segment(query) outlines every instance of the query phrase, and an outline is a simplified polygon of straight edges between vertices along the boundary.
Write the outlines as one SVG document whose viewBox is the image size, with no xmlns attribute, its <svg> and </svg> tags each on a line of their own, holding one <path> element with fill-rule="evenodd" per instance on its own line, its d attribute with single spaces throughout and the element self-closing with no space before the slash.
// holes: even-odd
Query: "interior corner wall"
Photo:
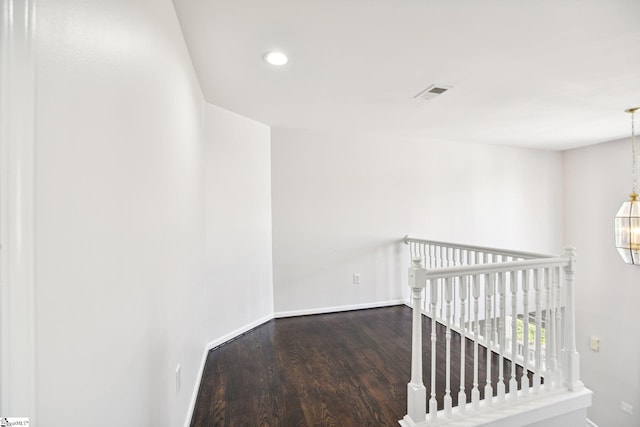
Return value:
<svg viewBox="0 0 640 427">
<path fill-rule="evenodd" d="M 638 303 L 640 296 L 640 267 L 625 264 L 616 251 L 614 236 L 614 216 L 631 191 L 631 171 L 630 141 L 626 139 L 572 150 L 564 152 L 565 214 L 565 242 L 577 249 L 576 277 L 576 333 L 577 349 L 581 356 L 581 375 L 586 386 L 593 390 L 593 406 L 588 410 L 589 418 L 599 426 L 631 427 L 640 425 L 640 342 L 637 338 L 638 332 Z M 600 338 L 600 349 L 597 353 L 589 347 L 591 335 Z M 634 412 L 631 416 L 621 411 L 622 400 L 634 406 Z"/>
<path fill-rule="evenodd" d="M 408 259 L 406 247 L 399 242 L 405 234 L 423 238 L 555 254 L 560 254 L 563 234 L 562 155 L 557 152 L 498 146 L 354 135 L 306 130 L 272 128 L 272 168 L 273 243 L 275 312 L 282 312 L 364 304 L 401 299 L 406 295 L 405 269 Z M 352 276 L 355 272 L 361 274 L 361 283 L 354 286 Z"/>
<path fill-rule="evenodd" d="M 209 342 L 218 343 L 220 338 L 260 322 L 273 316 L 273 284 L 272 275 L 270 127 L 210 104 L 206 104 L 205 114 L 206 128 L 206 147 L 205 151 L 207 268 L 206 275 L 206 332 Z"/>
<path fill-rule="evenodd" d="M 36 283 L 37 418 L 39 426 L 110 426 L 115 423 L 132 426 L 176 426 L 184 423 L 200 366 L 204 344 L 204 236 L 203 111 L 204 103 L 171 0 L 119 0 L 99 1 L 55 0 L 37 2 L 36 57 L 37 62 L 35 215 Z M 176 390 L 176 365 L 181 364 L 181 388 Z"/>
</svg>

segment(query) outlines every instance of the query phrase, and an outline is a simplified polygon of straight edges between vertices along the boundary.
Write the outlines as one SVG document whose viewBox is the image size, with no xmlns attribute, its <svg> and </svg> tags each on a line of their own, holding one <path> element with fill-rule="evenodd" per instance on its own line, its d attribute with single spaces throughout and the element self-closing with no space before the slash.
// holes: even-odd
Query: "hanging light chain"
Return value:
<svg viewBox="0 0 640 427">
<path fill-rule="evenodd" d="M 636 110 L 634 109 L 631 114 L 632 118 L 632 157 L 633 155 L 632 162 L 633 186 L 633 193 L 637 193 L 637 156 L 636 152 L 635 129 L 635 123 L 634 116 Z"/>
<path fill-rule="evenodd" d="M 632 199 L 635 194 L 636 199 L 637 197 L 637 156 L 636 152 L 635 129 L 635 112 L 640 108 L 638 107 L 634 108 L 631 108 L 625 111 L 631 113 L 631 123 L 632 139 L 631 143 L 632 149 L 632 180 L 633 184 L 632 191 Z"/>
</svg>

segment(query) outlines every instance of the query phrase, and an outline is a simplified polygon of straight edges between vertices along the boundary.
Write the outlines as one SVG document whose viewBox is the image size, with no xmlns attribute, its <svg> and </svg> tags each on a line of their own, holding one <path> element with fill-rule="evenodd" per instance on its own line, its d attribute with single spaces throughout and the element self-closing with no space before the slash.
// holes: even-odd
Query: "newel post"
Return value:
<svg viewBox="0 0 640 427">
<path fill-rule="evenodd" d="M 422 312 L 421 307 L 422 297 L 422 293 L 426 286 L 426 269 L 424 269 L 420 258 L 414 258 L 410 267 L 408 276 L 412 294 L 412 307 L 413 311 L 412 334 L 412 351 L 411 380 L 407 386 L 407 414 L 404 419 L 409 422 L 409 425 L 417 425 L 421 423 L 426 423 L 426 389 L 423 383 L 422 360 Z"/>
<path fill-rule="evenodd" d="M 580 379 L 580 356 L 576 349 L 575 326 L 575 250 L 572 246 L 565 249 L 563 256 L 570 259 L 568 265 L 564 267 L 566 290 L 565 327 L 566 326 L 563 350 L 563 358 L 565 362 L 566 375 L 565 376 L 565 384 L 570 391 L 576 391 L 582 389 L 584 386 Z"/>
</svg>

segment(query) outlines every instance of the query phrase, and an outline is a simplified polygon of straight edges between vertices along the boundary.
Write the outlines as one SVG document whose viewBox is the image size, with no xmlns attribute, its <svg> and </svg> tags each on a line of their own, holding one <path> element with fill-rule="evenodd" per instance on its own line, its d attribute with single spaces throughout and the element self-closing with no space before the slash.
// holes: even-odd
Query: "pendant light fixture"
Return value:
<svg viewBox="0 0 640 427">
<path fill-rule="evenodd" d="M 637 192 L 637 160 L 634 121 L 634 114 L 640 107 L 624 110 L 631 115 L 631 131 L 632 135 L 631 139 L 632 151 L 632 179 L 633 185 L 629 200 L 623 203 L 615 218 L 615 230 L 616 246 L 619 253 L 626 263 L 636 265 L 640 265 L 640 207 L 639 196 Z"/>
</svg>

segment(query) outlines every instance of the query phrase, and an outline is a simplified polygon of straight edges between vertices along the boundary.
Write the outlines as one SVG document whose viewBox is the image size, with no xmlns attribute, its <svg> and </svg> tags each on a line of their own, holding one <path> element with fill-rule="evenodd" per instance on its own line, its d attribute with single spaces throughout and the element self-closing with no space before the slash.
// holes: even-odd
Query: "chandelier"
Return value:
<svg viewBox="0 0 640 427">
<path fill-rule="evenodd" d="M 631 123 L 632 169 L 632 192 L 630 195 L 630 200 L 624 202 L 618 212 L 615 218 L 615 231 L 616 247 L 620 255 L 627 264 L 640 265 L 640 203 L 638 200 L 639 196 L 637 192 L 637 160 L 634 121 L 634 114 L 640 107 L 624 110 L 631 115 Z"/>
</svg>

